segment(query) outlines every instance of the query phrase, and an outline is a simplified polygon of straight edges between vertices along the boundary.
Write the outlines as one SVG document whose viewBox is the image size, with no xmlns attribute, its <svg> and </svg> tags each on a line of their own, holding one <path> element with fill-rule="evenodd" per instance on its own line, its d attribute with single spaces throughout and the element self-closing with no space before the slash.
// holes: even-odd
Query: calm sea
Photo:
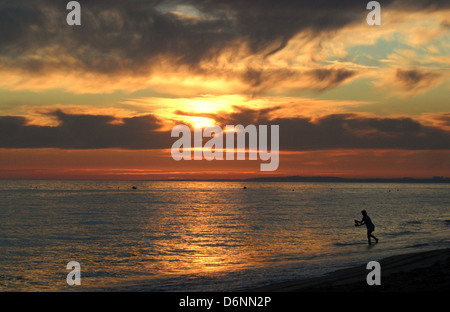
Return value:
<svg viewBox="0 0 450 312">
<path fill-rule="evenodd" d="M 322 275 L 337 269 L 365 263 L 392 255 L 439 248 L 450 247 L 450 193 L 448 184 L 292 183 L 194 182 L 66 181 L 0 181 L 0 291 L 138 290 L 147 291 L 236 291 L 277 282 Z M 375 234 L 381 242 L 368 247 L 365 227 L 354 227 L 353 219 L 361 219 L 361 209 L 366 209 L 376 226 Z M 66 266 L 69 261 L 78 261 L 81 267 L 81 286 L 68 286 L 66 282 L 68 271 Z"/>
</svg>

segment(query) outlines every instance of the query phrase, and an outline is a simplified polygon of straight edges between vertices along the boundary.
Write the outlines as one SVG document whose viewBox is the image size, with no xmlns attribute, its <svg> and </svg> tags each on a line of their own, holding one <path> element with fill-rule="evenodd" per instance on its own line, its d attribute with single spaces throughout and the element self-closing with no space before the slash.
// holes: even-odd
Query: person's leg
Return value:
<svg viewBox="0 0 450 312">
<path fill-rule="evenodd" d="M 378 242 L 378 240 L 372 233 L 371 231 L 371 235 L 370 233 L 371 237 L 373 237 L 375 240 L 377 244 Z"/>
<path fill-rule="evenodd" d="M 368 230 L 367 232 L 368 244 L 371 245 L 371 231 Z"/>
</svg>

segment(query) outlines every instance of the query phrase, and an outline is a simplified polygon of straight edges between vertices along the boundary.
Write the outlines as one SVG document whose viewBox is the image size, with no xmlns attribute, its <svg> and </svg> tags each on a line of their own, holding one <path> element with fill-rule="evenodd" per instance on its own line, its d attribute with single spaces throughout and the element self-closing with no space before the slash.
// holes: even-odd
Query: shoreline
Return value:
<svg viewBox="0 0 450 312">
<path fill-rule="evenodd" d="M 359 266 L 338 270 L 319 277 L 285 282 L 273 284 L 251 289 L 245 290 L 247 292 L 426 292 L 435 291 L 442 292 L 450 290 L 450 248 L 446 248 L 422 252 L 417 252 L 392 256 L 379 260 L 381 271 L 381 285 L 377 285 L 369 286 L 366 281 L 367 274 L 371 271 L 366 269 L 366 263 Z"/>
</svg>

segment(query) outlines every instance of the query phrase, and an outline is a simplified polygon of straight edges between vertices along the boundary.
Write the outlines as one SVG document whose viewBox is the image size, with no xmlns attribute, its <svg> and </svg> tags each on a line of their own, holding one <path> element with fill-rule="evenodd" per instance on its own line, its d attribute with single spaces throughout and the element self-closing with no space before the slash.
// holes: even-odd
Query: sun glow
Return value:
<svg viewBox="0 0 450 312">
<path fill-rule="evenodd" d="M 194 128 L 203 128 L 210 127 L 216 125 L 216 123 L 213 119 L 205 117 L 189 116 L 182 116 L 184 117 L 180 118 L 180 122 L 182 122 L 190 125 Z"/>
</svg>

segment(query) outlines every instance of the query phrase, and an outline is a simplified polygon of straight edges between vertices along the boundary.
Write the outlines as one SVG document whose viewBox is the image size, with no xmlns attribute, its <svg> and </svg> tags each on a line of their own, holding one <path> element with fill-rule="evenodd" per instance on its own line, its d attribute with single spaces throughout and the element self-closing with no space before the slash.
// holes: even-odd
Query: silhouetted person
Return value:
<svg viewBox="0 0 450 312">
<path fill-rule="evenodd" d="M 378 239 L 371 233 L 375 230 L 375 226 L 372 222 L 370 218 L 367 214 L 366 210 L 362 210 L 361 212 L 363 216 L 362 220 L 361 221 L 355 220 L 355 226 L 364 225 L 365 223 L 367 230 L 367 232 L 368 244 L 371 245 L 371 238 L 374 238 L 376 242 L 377 243 L 378 243 Z"/>
</svg>

